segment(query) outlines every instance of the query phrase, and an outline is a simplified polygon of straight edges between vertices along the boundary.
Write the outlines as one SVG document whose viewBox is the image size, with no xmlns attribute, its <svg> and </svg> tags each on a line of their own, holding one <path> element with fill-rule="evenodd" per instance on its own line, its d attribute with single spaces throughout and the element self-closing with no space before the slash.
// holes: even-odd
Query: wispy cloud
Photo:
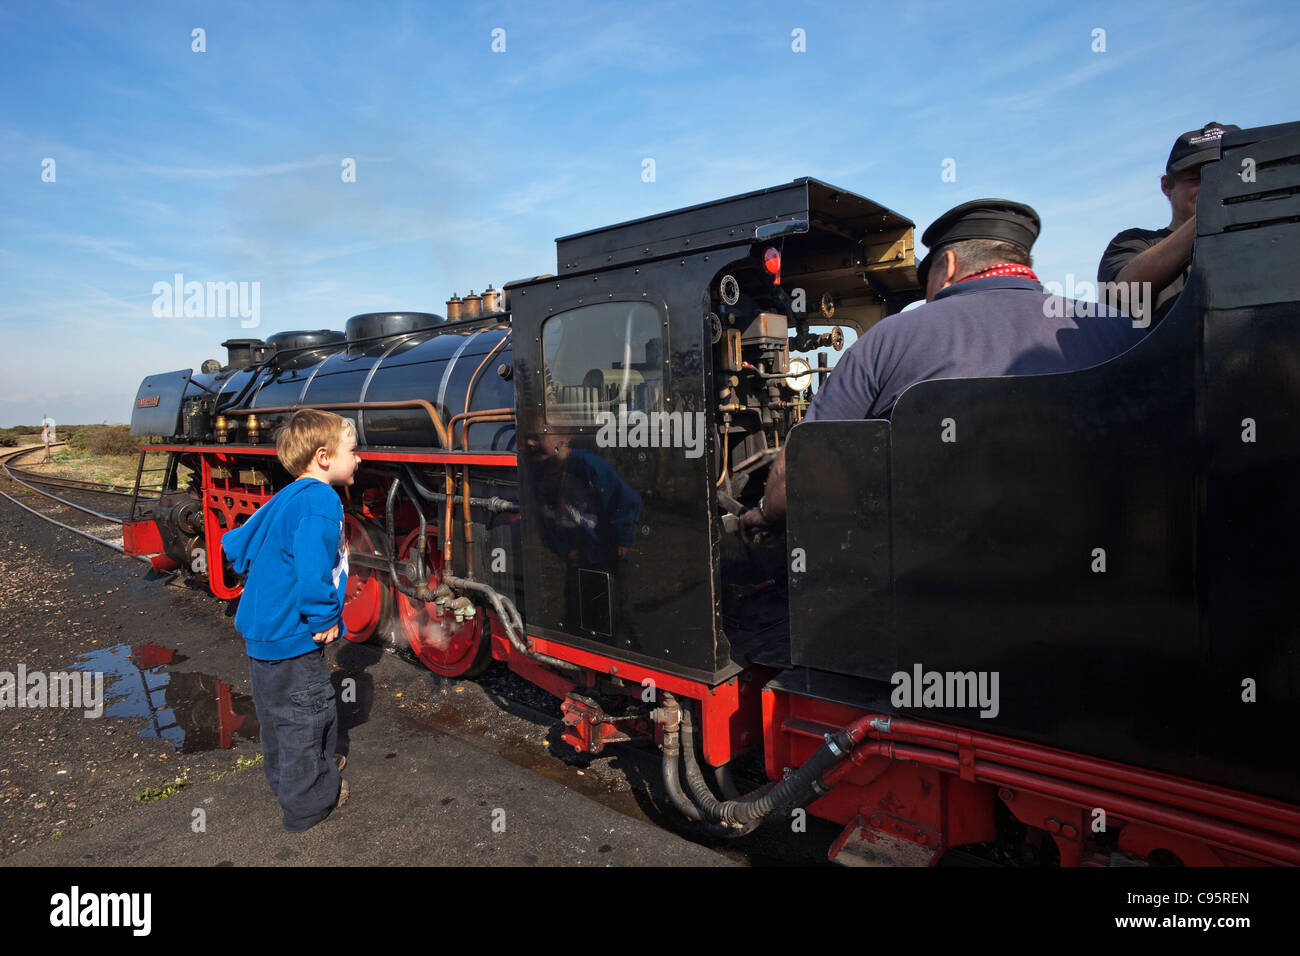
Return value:
<svg viewBox="0 0 1300 956">
<path fill-rule="evenodd" d="M 175 262 L 138 255 L 130 250 L 131 242 L 124 239 L 113 239 L 86 235 L 47 233 L 36 237 L 41 240 L 59 243 L 83 249 L 103 258 L 142 270 L 159 271 L 175 267 Z"/>
<path fill-rule="evenodd" d="M 196 166 L 142 165 L 138 170 L 144 174 L 181 179 L 213 180 L 218 179 L 278 176 L 329 166 L 340 168 L 341 156 L 325 157 L 319 156 L 311 159 L 252 165 Z"/>
</svg>

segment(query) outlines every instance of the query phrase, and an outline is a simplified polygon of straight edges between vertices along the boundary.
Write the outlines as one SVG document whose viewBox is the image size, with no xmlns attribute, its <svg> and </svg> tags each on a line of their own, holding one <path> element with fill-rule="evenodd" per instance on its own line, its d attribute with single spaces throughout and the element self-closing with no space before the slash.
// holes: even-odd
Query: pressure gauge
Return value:
<svg viewBox="0 0 1300 956">
<path fill-rule="evenodd" d="M 784 379 L 785 386 L 796 392 L 801 392 L 808 388 L 811 383 L 812 373 L 810 364 L 806 359 L 796 356 L 789 360 L 790 375 Z"/>
</svg>

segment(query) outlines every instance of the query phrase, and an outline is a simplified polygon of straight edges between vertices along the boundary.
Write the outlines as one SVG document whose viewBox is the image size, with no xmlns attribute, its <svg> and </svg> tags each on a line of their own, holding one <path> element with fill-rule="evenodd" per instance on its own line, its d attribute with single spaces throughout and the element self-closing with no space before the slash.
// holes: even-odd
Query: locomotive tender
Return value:
<svg viewBox="0 0 1300 956">
<path fill-rule="evenodd" d="M 298 407 L 330 408 L 354 419 L 364 464 L 343 499 L 352 561 L 343 622 L 355 642 L 397 633 L 432 671 L 472 677 L 496 659 L 561 699 L 567 743 L 593 754 L 612 741 L 653 740 L 662 748 L 665 793 L 682 813 L 717 833 L 738 834 L 797 805 L 844 826 L 829 855 L 844 862 L 935 863 L 950 847 L 994 843 L 1060 865 L 1300 863 L 1300 751 L 1292 731 L 1300 714 L 1300 632 L 1288 590 L 1300 557 L 1300 513 L 1290 493 L 1300 477 L 1300 274 L 1292 267 L 1300 229 L 1300 123 L 1232 132 L 1203 174 L 1193 270 L 1177 307 L 1139 345 L 1103 365 L 1067 374 L 921 382 L 904 393 L 889 421 L 798 422 L 808 382 L 826 374 L 790 354 L 843 343 L 837 323 L 861 331 L 918 298 L 911 221 L 861 196 L 809 179 L 557 239 L 557 272 L 448 302 L 447 316 L 417 313 L 355 315 L 342 331 L 302 331 L 226 342 L 228 361 L 146 378 L 134 403 L 132 434 L 164 437 L 142 454 L 127 549 L 204 581 L 219 598 L 237 598 L 241 586 L 222 557 L 221 539 L 289 480 L 274 456 L 274 430 Z M 748 545 L 735 532 L 735 514 L 758 501 L 772 459 L 787 448 L 787 537 Z M 771 785 L 742 797 L 725 769 L 748 749 L 761 747 Z M 148 509 L 139 492 L 152 454 L 165 491 Z"/>
</svg>

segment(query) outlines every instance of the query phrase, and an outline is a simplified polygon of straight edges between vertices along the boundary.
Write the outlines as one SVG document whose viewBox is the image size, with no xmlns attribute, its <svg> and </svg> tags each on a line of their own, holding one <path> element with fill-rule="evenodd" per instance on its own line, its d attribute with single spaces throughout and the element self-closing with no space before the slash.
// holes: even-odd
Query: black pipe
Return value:
<svg viewBox="0 0 1300 956">
<path fill-rule="evenodd" d="M 698 808 L 690 801 L 682 790 L 679 775 L 680 750 L 678 733 L 665 731 L 663 746 L 663 780 L 670 799 L 675 808 L 690 821 L 702 822 L 703 818 Z"/>
<path fill-rule="evenodd" d="M 742 798 L 734 778 L 732 764 L 728 763 L 712 768 L 713 778 L 725 800 L 737 800 Z"/>
<path fill-rule="evenodd" d="M 682 790 L 679 767 L 680 751 L 680 708 L 672 694 L 665 693 L 662 707 L 652 713 L 652 718 L 664 727 L 662 774 L 665 788 L 674 807 L 689 820 L 697 824 L 698 830 L 711 835 L 726 838 L 734 838 L 750 831 L 756 827 L 757 823 L 738 828 L 706 820 L 699 809 Z"/>
<path fill-rule="evenodd" d="M 690 707 L 681 713 L 681 736 L 686 781 L 700 809 L 707 818 L 734 827 L 755 824 L 774 811 L 788 805 L 801 805 L 823 787 L 820 780 L 823 773 L 846 757 L 853 748 L 853 743 L 846 731 L 834 735 L 796 771 L 779 783 L 761 788 L 737 800 L 719 801 L 705 783 L 694 754 L 694 733 Z"/>
</svg>

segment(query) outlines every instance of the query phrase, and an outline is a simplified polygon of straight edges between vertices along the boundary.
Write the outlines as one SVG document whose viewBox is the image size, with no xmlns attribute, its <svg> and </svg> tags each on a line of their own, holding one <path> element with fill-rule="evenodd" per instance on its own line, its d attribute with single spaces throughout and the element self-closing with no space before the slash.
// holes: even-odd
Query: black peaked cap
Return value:
<svg viewBox="0 0 1300 956">
<path fill-rule="evenodd" d="M 1231 124 L 1221 124 L 1212 121 L 1200 129 L 1189 131 L 1179 136 L 1171 150 L 1166 167 L 1166 173 L 1171 174 L 1220 159 L 1221 151 L 1221 140 L 1224 133 L 1230 131 L 1239 131 L 1241 127 Z"/>
<path fill-rule="evenodd" d="M 1004 199 L 979 199 L 960 204 L 941 215 L 925 231 L 921 239 L 929 251 L 918 265 L 918 277 L 922 288 L 926 285 L 934 249 L 945 244 L 970 239 L 989 239 L 1010 242 L 1023 248 L 1028 252 L 1039 235 L 1041 222 L 1037 212 L 1028 205 Z"/>
</svg>

